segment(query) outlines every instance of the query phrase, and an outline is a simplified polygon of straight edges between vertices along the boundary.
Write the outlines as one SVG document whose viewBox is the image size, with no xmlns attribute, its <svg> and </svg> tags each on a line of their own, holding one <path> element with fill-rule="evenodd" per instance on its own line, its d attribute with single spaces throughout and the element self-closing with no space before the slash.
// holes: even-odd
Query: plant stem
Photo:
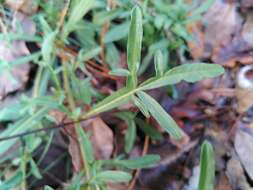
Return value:
<svg viewBox="0 0 253 190">
<path fill-rule="evenodd" d="M 71 111 L 74 111 L 76 106 L 74 100 L 74 99 L 71 92 L 70 85 L 68 79 L 68 74 L 67 69 L 68 71 L 67 63 L 63 61 L 63 67 L 64 65 L 63 73 L 64 89 L 66 93 L 68 102 L 70 107 Z M 82 158 L 84 165 L 86 176 L 89 181 L 90 175 L 89 170 L 89 166 L 86 158 L 84 153 L 82 151 Z M 77 124 L 74 124 L 75 128 L 75 131 L 78 131 L 78 129 L 81 130 L 79 129 L 83 130 L 80 124 L 79 123 L 75 123 Z M 76 134 L 78 137 L 78 139 L 81 139 L 79 133 L 76 133 Z M 83 146 L 82 143 L 79 142 L 80 146 Z M 77 118 L 74 118 L 74 120 L 77 120 Z M 81 151 L 83 150 L 81 147 Z"/>
</svg>

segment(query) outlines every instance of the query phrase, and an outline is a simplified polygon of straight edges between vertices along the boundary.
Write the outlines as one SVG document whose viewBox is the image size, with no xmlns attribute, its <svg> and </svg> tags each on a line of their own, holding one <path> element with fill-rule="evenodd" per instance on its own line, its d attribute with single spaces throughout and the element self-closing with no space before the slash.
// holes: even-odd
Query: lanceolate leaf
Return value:
<svg viewBox="0 0 253 190">
<path fill-rule="evenodd" d="M 89 10 L 91 9 L 95 2 L 94 0 L 74 0 L 76 1 L 72 1 L 70 12 L 70 14 L 67 22 L 64 26 L 64 37 L 66 37 L 69 33 L 75 29 L 76 25 Z"/>
<path fill-rule="evenodd" d="M 81 139 L 79 139 L 80 141 L 81 149 L 82 155 L 83 153 L 83 158 L 84 158 L 89 162 L 87 163 L 92 163 L 94 160 L 92 146 L 87 135 L 83 130 L 82 127 L 78 126 L 77 129 L 77 131 Z"/>
<path fill-rule="evenodd" d="M 84 15 L 88 12 L 95 2 L 94 0 L 80 0 L 76 1 L 72 1 L 74 5 L 73 4 L 70 12 L 70 15 L 68 21 L 68 23 L 72 23 L 76 24 L 79 20 L 81 20 Z"/>
<path fill-rule="evenodd" d="M 120 68 L 116 68 L 112 70 L 108 73 L 111 75 L 119 76 L 126 77 L 130 75 L 130 72 L 128 70 Z"/>
<path fill-rule="evenodd" d="M 163 137 L 161 133 L 152 126 L 147 123 L 141 119 L 137 118 L 136 117 L 135 121 L 139 128 L 147 135 L 152 139 L 155 140 L 159 140 L 163 139 Z"/>
<path fill-rule="evenodd" d="M 128 89 L 130 88 L 123 88 L 119 90 L 101 101 L 93 107 L 91 111 L 88 112 L 85 116 L 85 118 L 96 115 L 97 114 L 110 110 L 119 106 L 125 103 L 131 99 L 131 94 L 132 96 L 135 91 L 133 90 Z"/>
<path fill-rule="evenodd" d="M 8 129 L 4 130 L 0 135 L 1 139 L 2 137 L 6 137 L 18 134 L 29 130 L 39 123 L 39 122 L 47 113 L 49 109 L 47 107 L 43 107 L 32 115 L 31 117 L 23 119 L 19 121 L 18 121 L 14 124 L 9 126 Z M 18 139 L 14 139 L 6 141 L 1 141 L 0 144 L 0 155 L 2 154 L 10 148 Z"/>
<path fill-rule="evenodd" d="M 212 145 L 207 141 L 206 141 L 202 144 L 201 149 L 200 168 L 200 177 L 199 181 L 198 190 L 213 190 L 214 188 L 215 167 L 215 165 L 214 154 Z"/>
<path fill-rule="evenodd" d="M 172 138 L 179 139 L 182 137 L 183 133 L 183 132 L 178 126 L 174 120 L 172 119 L 170 115 L 168 115 L 155 99 L 154 99 L 150 96 L 144 92 L 140 91 L 141 92 L 137 92 L 137 94 L 140 99 L 146 106 L 151 114 L 157 121 L 161 126 L 163 128 L 170 134 Z"/>
<path fill-rule="evenodd" d="M 155 64 L 156 76 L 160 77 L 161 76 L 163 75 L 164 69 L 163 56 L 161 51 L 159 50 L 158 50 L 155 55 L 155 62 L 154 60 Z"/>
<path fill-rule="evenodd" d="M 116 114 L 117 116 L 126 122 L 128 126 L 127 131 L 125 135 L 125 152 L 128 153 L 132 150 L 135 140 L 136 136 L 136 125 L 134 119 L 135 115 L 130 112 L 120 112 Z"/>
<path fill-rule="evenodd" d="M 151 155 L 141 156 L 143 157 L 134 158 L 127 160 L 114 160 L 113 163 L 114 164 L 116 165 L 125 167 L 131 169 L 146 168 L 151 166 L 155 164 L 160 161 L 160 156 L 158 155 L 153 155 L 149 154 Z"/>
<path fill-rule="evenodd" d="M 145 82 L 141 85 L 141 89 L 143 90 L 147 90 L 157 88 L 168 85 L 170 85 L 178 83 L 183 80 L 189 82 L 194 82 L 209 78 L 215 77 L 220 75 L 224 73 L 224 69 L 220 65 L 212 64 L 199 63 L 196 63 L 192 64 L 187 64 L 181 65 L 170 70 L 166 72 L 163 76 L 159 77 L 155 77 Z"/>
<path fill-rule="evenodd" d="M 132 11 L 131 17 L 131 21 L 128 38 L 127 51 L 127 56 L 128 70 L 129 68 L 131 74 L 129 78 L 128 79 L 128 85 L 130 85 L 132 87 L 136 87 L 137 83 L 137 71 L 140 63 L 141 51 L 141 47 L 143 31 L 142 26 L 142 14 L 140 9 L 137 5 Z"/>
<path fill-rule="evenodd" d="M 130 181 L 132 177 L 131 174 L 130 174 L 126 172 L 120 171 L 115 171 L 110 170 L 106 171 L 103 171 L 97 174 L 95 178 L 95 181 L 104 182 L 126 182 Z"/>
<path fill-rule="evenodd" d="M 139 98 L 135 96 L 132 97 L 134 103 L 139 109 L 146 118 L 149 118 L 150 116 L 148 109 L 147 109 L 145 104 L 143 104 L 143 102 L 139 100 Z"/>
</svg>

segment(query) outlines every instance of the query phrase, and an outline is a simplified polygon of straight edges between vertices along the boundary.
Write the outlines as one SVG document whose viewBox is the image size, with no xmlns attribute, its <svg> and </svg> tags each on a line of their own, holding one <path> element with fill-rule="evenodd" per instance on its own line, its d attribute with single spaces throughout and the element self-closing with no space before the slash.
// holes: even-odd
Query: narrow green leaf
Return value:
<svg viewBox="0 0 253 190">
<path fill-rule="evenodd" d="M 94 0 L 80 0 L 78 1 L 71 1 L 75 4 L 73 5 L 72 6 L 72 7 L 70 11 L 69 19 L 68 20 L 67 25 L 70 24 L 75 24 L 82 19 L 83 16 L 91 9 L 95 2 Z"/>
<path fill-rule="evenodd" d="M 126 172 L 120 171 L 115 171 L 110 170 L 106 171 L 103 171 L 97 174 L 95 178 L 95 181 L 104 182 L 126 182 L 130 181 L 132 177 L 131 174 L 130 174 Z"/>
<path fill-rule="evenodd" d="M 79 52 L 78 57 L 78 62 L 80 63 L 88 60 L 93 58 L 98 55 L 101 51 L 101 47 L 96 47 L 92 49 L 87 51 L 85 49 L 81 49 Z"/>
<path fill-rule="evenodd" d="M 136 135 L 136 126 L 134 121 L 133 120 L 128 122 L 128 126 L 127 133 L 125 135 L 125 149 L 126 153 L 130 153 L 133 147 L 135 141 Z"/>
<path fill-rule="evenodd" d="M 164 68 L 163 57 L 162 52 L 159 50 L 158 50 L 155 55 L 155 62 L 154 60 L 155 66 L 156 76 L 160 77 L 161 76 L 163 75 L 164 71 L 165 66 Z"/>
<path fill-rule="evenodd" d="M 3 190 L 7 190 L 14 189 L 14 187 L 21 183 L 23 179 L 23 176 L 21 170 L 18 170 L 13 176 L 6 180 L 2 183 L 0 183 L 0 189 Z"/>
<path fill-rule="evenodd" d="M 91 9 L 95 2 L 94 0 L 74 0 L 76 1 L 72 1 L 71 8 L 70 12 L 69 17 L 66 24 L 64 26 L 64 38 L 68 36 L 68 34 L 74 30 L 77 26 L 76 26 L 78 22 L 82 19 L 85 14 Z"/>
<path fill-rule="evenodd" d="M 48 108 L 44 108 L 46 107 L 42 108 L 36 112 L 31 116 L 29 116 L 29 118 L 22 119 L 22 120 L 15 123 L 16 124 L 11 125 L 5 130 L 0 134 L 0 138 L 6 137 L 18 134 L 26 131 L 33 128 L 36 124 L 37 125 L 40 120 L 47 114 L 48 110 Z M 4 141 L 0 141 L 0 155 L 4 153 L 6 151 L 13 145 L 17 142 L 18 139 L 10 139 L 12 140 Z"/>
<path fill-rule="evenodd" d="M 47 185 L 44 187 L 44 190 L 55 190 L 53 188 Z"/>
<path fill-rule="evenodd" d="M 120 15 L 125 14 L 125 11 L 121 8 L 116 8 L 118 9 L 105 10 L 98 12 L 95 13 L 93 17 L 93 22 L 97 25 L 101 25 L 114 19 L 120 17 Z"/>
<path fill-rule="evenodd" d="M 157 103 L 155 99 L 154 99 L 150 96 L 144 92 L 140 91 L 141 92 L 137 92 L 137 94 L 140 99 L 147 107 L 152 116 L 153 116 L 160 125 L 163 128 L 170 134 L 172 138 L 179 139 L 181 138 L 184 132 L 180 129 L 176 123 L 171 117 L 168 113 L 166 113 L 162 107 Z"/>
<path fill-rule="evenodd" d="M 190 35 L 187 31 L 185 26 L 179 23 L 175 23 L 177 24 L 173 25 L 171 29 L 173 33 L 174 33 L 180 37 L 184 38 L 186 40 L 191 40 L 191 36 Z"/>
<path fill-rule="evenodd" d="M 117 115 L 117 116 L 126 122 L 128 126 L 127 131 L 125 135 L 125 152 L 129 154 L 132 149 L 136 138 L 136 123 L 135 125 L 134 119 L 135 115 L 130 112 L 120 112 L 115 114 Z"/>
<path fill-rule="evenodd" d="M 152 166 L 161 160 L 159 155 L 155 155 L 149 154 L 151 155 L 147 155 L 140 157 L 134 158 L 127 160 L 115 160 L 114 159 L 113 164 L 124 167 L 131 169 L 147 168 L 148 167 Z"/>
<path fill-rule="evenodd" d="M 110 66 L 111 69 L 113 69 L 117 68 L 120 62 L 120 55 L 119 51 L 116 46 L 112 43 L 108 43 L 106 46 L 106 61 Z"/>
<path fill-rule="evenodd" d="M 55 46 L 54 42 L 57 34 L 58 32 L 59 31 L 55 31 L 53 32 L 52 32 L 46 35 L 43 41 L 41 49 L 43 59 L 44 63 L 44 65 L 46 65 L 50 64 L 53 54 L 55 50 Z"/>
<path fill-rule="evenodd" d="M 147 90 L 157 88 L 168 85 L 170 85 L 178 83 L 183 80 L 187 82 L 194 82 L 202 80 L 209 78 L 216 77 L 224 73 L 224 70 L 222 66 L 215 64 L 195 63 L 191 64 L 186 64 L 178 66 L 168 71 L 161 77 L 154 77 L 140 85 L 142 90 Z"/>
<path fill-rule="evenodd" d="M 202 1 L 204 2 L 199 5 L 201 6 L 196 7 L 191 13 L 191 15 L 199 15 L 207 11 L 208 11 L 208 9 L 212 6 L 215 1 L 213 0 L 205 0 L 207 1 Z"/>
<path fill-rule="evenodd" d="M 200 177 L 199 181 L 198 190 L 213 190 L 214 188 L 215 167 L 215 161 L 213 148 L 211 144 L 207 141 L 204 141 L 204 142 L 201 147 L 201 151 L 200 166 Z"/>
<path fill-rule="evenodd" d="M 139 100 L 139 98 L 135 96 L 131 97 L 133 98 L 134 105 L 135 104 L 139 109 L 146 118 L 149 118 L 150 116 L 149 112 L 145 104 L 143 104 L 143 102 Z"/>
<path fill-rule="evenodd" d="M 6 33 L 1 33 L 0 36 L 0 41 L 2 41 L 8 39 L 10 41 L 19 40 L 29 42 L 35 42 L 40 43 L 42 42 L 42 38 L 39 36 L 32 36 L 22 33 L 11 33 L 12 32 L 5 34 Z"/>
<path fill-rule="evenodd" d="M 77 132 L 78 132 L 80 138 L 82 138 L 78 140 L 80 140 L 81 150 L 81 151 L 83 155 L 82 157 L 86 159 L 88 162 L 89 163 L 91 164 L 94 160 L 92 146 L 89 139 L 87 135 L 82 128 L 83 127 L 78 126 L 77 128 Z"/>
<path fill-rule="evenodd" d="M 131 75 L 128 80 L 128 85 L 129 83 L 130 87 L 136 87 L 137 83 L 137 72 L 140 64 L 141 52 L 141 46 L 143 33 L 142 24 L 142 16 L 141 9 L 137 6 L 135 6 L 132 11 L 131 18 L 130 28 L 129 31 L 127 49 L 127 58 L 128 68 L 131 74 Z"/>
<path fill-rule="evenodd" d="M 105 43 L 109 43 L 112 42 L 117 41 L 127 36 L 128 32 L 129 32 L 129 28 L 130 24 L 129 22 L 125 22 L 121 24 L 115 26 L 106 33 L 104 40 Z"/>
<path fill-rule="evenodd" d="M 136 123 L 141 130 L 152 139 L 155 140 L 161 140 L 163 138 L 162 134 L 155 129 L 155 128 L 144 121 L 138 118 L 135 119 Z"/>
<path fill-rule="evenodd" d="M 111 75 L 120 76 L 126 77 L 130 75 L 130 72 L 126 69 L 118 68 L 116 68 L 112 70 L 108 73 Z"/>
<path fill-rule="evenodd" d="M 4 106 L 3 107 L 0 111 L 0 121 L 6 121 L 15 120 L 19 118 L 23 115 L 23 113 L 19 111 L 24 107 L 19 103 L 15 103 L 14 105 Z"/>
<path fill-rule="evenodd" d="M 88 117 L 96 115 L 96 114 L 104 112 L 120 106 L 121 105 L 127 102 L 131 99 L 131 97 L 135 91 L 128 88 L 123 88 L 115 92 L 111 95 L 107 97 L 95 105 L 94 106 L 86 115 L 86 117 Z"/>
<path fill-rule="evenodd" d="M 37 179 L 41 179 L 42 177 L 41 173 L 40 173 L 39 169 L 36 164 L 34 160 L 31 158 L 30 160 L 31 172 Z"/>
</svg>

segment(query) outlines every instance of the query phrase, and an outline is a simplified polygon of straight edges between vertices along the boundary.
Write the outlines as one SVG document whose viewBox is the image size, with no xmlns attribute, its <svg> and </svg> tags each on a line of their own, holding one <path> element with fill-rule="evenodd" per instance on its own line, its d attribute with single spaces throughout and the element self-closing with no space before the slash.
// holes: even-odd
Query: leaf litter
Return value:
<svg viewBox="0 0 253 190">
<path fill-rule="evenodd" d="M 253 61 L 252 48 L 253 31 L 252 27 L 253 15 L 250 9 L 253 5 L 251 1 L 243 0 L 239 2 L 231 1 L 216 0 L 203 18 L 204 22 L 196 22 L 188 26 L 188 30 L 192 35 L 193 39 L 188 41 L 191 56 L 195 60 L 208 60 L 225 66 L 228 72 L 219 79 L 209 79 L 193 84 L 179 83 L 170 92 L 174 98 L 170 98 L 164 90 L 158 89 L 149 91 L 161 104 L 166 111 L 171 114 L 179 126 L 187 135 L 186 142 L 175 142 L 165 134 L 165 139 L 157 141 L 152 140 L 149 146 L 149 153 L 158 153 L 162 158 L 160 162 L 151 169 L 143 170 L 138 179 L 137 186 L 143 189 L 197 189 L 196 183 L 198 176 L 199 160 L 197 159 L 200 149 L 199 145 L 203 138 L 209 138 L 213 145 L 216 157 L 216 185 L 215 190 L 252 189 L 253 173 L 251 156 L 253 139 L 252 134 L 252 104 L 252 86 L 244 85 L 251 81 L 251 72 L 245 73 L 244 67 L 251 68 Z M 82 127 L 87 133 L 94 149 L 94 156 L 98 159 L 109 159 L 117 151 L 124 154 L 124 148 L 120 144 L 124 131 L 129 127 L 113 117 L 108 116 L 104 117 L 96 117 L 80 123 Z M 9 93 L 23 89 L 29 77 L 29 63 L 15 66 L 10 70 L 10 74 L 16 78 L 15 83 L 10 82 L 9 76 L 0 75 L 0 96 L 4 97 Z M 66 143 L 74 171 L 78 173 L 83 167 L 79 143 L 77 143 L 77 136 L 73 126 L 69 126 L 60 130 L 64 134 L 60 138 Z M 24 41 L 2 41 L 0 48 L 0 60 L 11 62 L 24 55 L 31 55 Z M 106 94 L 111 94 L 113 85 L 107 83 L 102 76 L 91 80 L 95 87 Z M 18 12 L 15 20 L 20 20 L 23 25 L 30 30 L 24 32 L 32 36 L 35 31 L 33 24 L 27 17 Z M 140 155 L 143 142 L 143 132 L 137 131 L 137 135 L 131 155 Z M 13 9 L 30 14 L 29 9 L 31 1 L 19 5 L 7 0 L 7 4 Z M 164 133 L 157 122 L 152 117 L 148 121 L 159 133 Z M 108 189 L 127 189 L 126 184 L 114 185 L 108 183 Z M 124 79 L 117 79 L 116 84 L 116 90 L 124 85 Z M 120 52 L 121 64 L 126 65 L 125 52 Z M 52 115 L 59 122 L 63 120 L 63 115 Z M 132 105 L 120 107 L 123 109 L 130 108 L 132 112 L 136 112 Z M 242 76 L 249 80 L 245 82 L 238 76 Z M 114 139 L 119 139 L 119 144 L 115 144 Z M 14 26 L 10 31 L 16 31 Z M 36 11 L 37 7 L 31 9 Z"/>
</svg>

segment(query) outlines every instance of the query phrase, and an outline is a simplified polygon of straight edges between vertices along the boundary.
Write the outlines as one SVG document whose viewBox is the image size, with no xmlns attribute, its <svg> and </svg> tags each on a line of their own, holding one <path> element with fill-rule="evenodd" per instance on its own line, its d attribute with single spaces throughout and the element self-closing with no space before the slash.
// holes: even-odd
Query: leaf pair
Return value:
<svg viewBox="0 0 253 190">
<path fill-rule="evenodd" d="M 157 121 L 173 138 L 177 139 L 181 138 L 184 133 L 177 125 L 175 121 L 171 118 L 155 100 L 144 91 L 178 83 L 181 81 L 194 82 L 208 78 L 215 77 L 223 73 L 224 69 L 220 65 L 199 63 L 181 65 L 165 72 L 166 67 L 164 64 L 161 52 L 157 52 L 155 59 L 156 76 L 151 78 L 138 86 L 137 75 L 141 56 L 142 28 L 142 16 L 140 8 L 137 6 L 132 9 L 131 20 L 128 38 L 127 53 L 127 58 L 128 70 L 120 69 L 115 73 L 118 75 L 127 76 L 127 83 L 125 87 L 117 91 L 94 106 L 90 111 L 85 114 L 82 118 L 87 118 L 106 111 L 110 110 L 130 101 L 134 103 L 142 112 L 147 118 L 151 114 Z M 125 149 L 129 151 L 130 147 Z M 133 129 L 131 134 L 134 134 Z"/>
</svg>

